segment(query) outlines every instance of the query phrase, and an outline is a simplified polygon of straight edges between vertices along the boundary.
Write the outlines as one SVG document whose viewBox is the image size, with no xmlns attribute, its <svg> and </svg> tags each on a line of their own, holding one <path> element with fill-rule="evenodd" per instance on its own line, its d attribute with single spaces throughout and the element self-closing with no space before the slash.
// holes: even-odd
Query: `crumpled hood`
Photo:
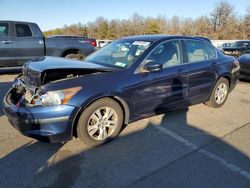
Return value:
<svg viewBox="0 0 250 188">
<path fill-rule="evenodd" d="M 60 79 L 67 78 L 70 74 L 71 76 L 80 75 L 91 74 L 99 72 L 107 72 L 116 70 L 116 69 L 96 64 L 88 62 L 62 58 L 52 57 L 44 57 L 36 59 L 35 59 L 24 64 L 22 69 L 23 77 L 22 79 L 25 84 L 26 85 L 30 87 L 38 87 L 50 81 L 58 80 Z"/>
</svg>

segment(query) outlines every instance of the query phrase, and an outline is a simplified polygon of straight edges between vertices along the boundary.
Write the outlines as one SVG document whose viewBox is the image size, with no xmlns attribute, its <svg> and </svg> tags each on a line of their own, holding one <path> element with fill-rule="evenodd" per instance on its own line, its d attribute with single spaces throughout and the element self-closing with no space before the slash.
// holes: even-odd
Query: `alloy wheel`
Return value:
<svg viewBox="0 0 250 188">
<path fill-rule="evenodd" d="M 93 139 L 101 141 L 106 139 L 107 138 L 113 133 L 117 126 L 118 120 L 118 118 L 117 114 L 113 108 L 109 107 L 103 107 L 98 109 L 90 116 L 90 117 L 88 121 L 87 128 L 88 133 Z"/>
<path fill-rule="evenodd" d="M 215 102 L 218 104 L 222 104 L 225 100 L 227 96 L 228 89 L 226 84 L 224 83 L 220 83 L 217 87 L 215 93 Z"/>
</svg>

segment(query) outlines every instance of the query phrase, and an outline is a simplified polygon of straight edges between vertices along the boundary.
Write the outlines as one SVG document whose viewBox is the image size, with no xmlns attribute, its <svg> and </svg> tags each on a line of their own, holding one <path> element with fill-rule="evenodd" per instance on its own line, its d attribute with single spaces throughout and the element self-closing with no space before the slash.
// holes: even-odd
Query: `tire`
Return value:
<svg viewBox="0 0 250 188">
<path fill-rule="evenodd" d="M 69 54 L 65 56 L 65 58 L 72 59 L 82 60 L 85 59 L 85 56 L 81 54 Z"/>
<path fill-rule="evenodd" d="M 207 105 L 214 108 L 218 108 L 222 106 L 223 106 L 226 101 L 228 97 L 229 91 L 229 84 L 228 80 L 224 78 L 220 78 L 217 82 L 214 88 L 213 89 L 212 93 L 208 102 L 204 103 Z"/>
<path fill-rule="evenodd" d="M 109 98 L 103 98 L 94 102 L 88 107 L 84 110 L 80 116 L 77 126 L 77 134 L 80 139 L 85 143 L 90 146 L 97 146 L 105 143 L 111 140 L 117 136 L 119 134 L 123 124 L 124 114 L 123 116 L 123 111 L 121 107 L 118 103 L 113 100 Z"/>
</svg>

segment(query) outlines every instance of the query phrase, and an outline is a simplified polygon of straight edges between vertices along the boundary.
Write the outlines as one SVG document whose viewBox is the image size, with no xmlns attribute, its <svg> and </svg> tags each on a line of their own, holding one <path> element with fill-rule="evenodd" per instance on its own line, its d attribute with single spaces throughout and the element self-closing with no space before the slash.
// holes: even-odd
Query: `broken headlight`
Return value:
<svg viewBox="0 0 250 188">
<path fill-rule="evenodd" d="M 51 106 L 65 104 L 82 88 L 80 87 L 73 87 L 75 88 L 63 89 L 64 90 L 49 91 L 42 95 L 38 97 L 37 97 L 34 102 L 35 104 L 36 105 Z"/>
</svg>

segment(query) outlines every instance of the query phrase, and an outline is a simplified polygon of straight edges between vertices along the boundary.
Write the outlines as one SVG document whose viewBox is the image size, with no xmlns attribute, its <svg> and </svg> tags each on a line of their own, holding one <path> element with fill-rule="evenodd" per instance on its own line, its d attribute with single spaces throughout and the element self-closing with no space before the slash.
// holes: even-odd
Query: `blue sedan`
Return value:
<svg viewBox="0 0 250 188">
<path fill-rule="evenodd" d="M 248 80 L 249 82 L 250 78 L 250 54 L 248 54 L 250 53 L 246 54 L 242 56 L 241 55 L 238 59 L 240 64 L 240 76 L 239 78 L 243 80 Z"/>
<path fill-rule="evenodd" d="M 109 44 L 87 57 L 85 61 L 69 60 L 61 58 L 44 57 L 30 61 L 23 66 L 22 74 L 15 79 L 12 87 L 6 95 L 3 102 L 4 111 L 12 125 L 23 134 L 41 140 L 52 142 L 61 142 L 69 140 L 74 136 L 79 138 L 87 144 L 93 146 L 102 144 L 117 136 L 124 125 L 140 119 L 173 110 L 182 108 L 199 103 L 204 103 L 215 108 L 220 107 L 226 102 L 228 95 L 234 88 L 239 77 L 239 62 L 233 57 L 224 55 L 207 41 L 198 37 L 158 35 L 147 35 L 145 36 L 133 36 L 120 39 Z"/>
</svg>

